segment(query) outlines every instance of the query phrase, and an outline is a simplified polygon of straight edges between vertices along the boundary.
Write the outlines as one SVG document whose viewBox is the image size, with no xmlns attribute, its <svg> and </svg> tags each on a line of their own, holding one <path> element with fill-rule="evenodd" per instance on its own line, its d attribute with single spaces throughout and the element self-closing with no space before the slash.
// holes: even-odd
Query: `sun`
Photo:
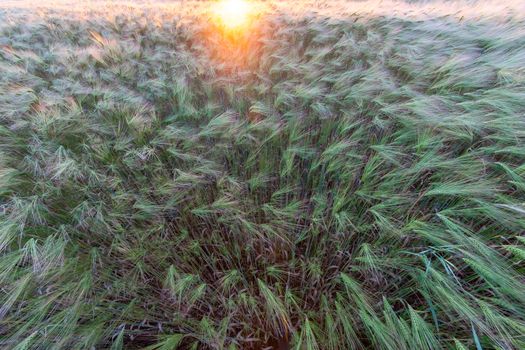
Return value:
<svg viewBox="0 0 525 350">
<path fill-rule="evenodd" d="M 243 0 L 220 0 L 216 5 L 214 11 L 218 21 L 226 28 L 234 30 L 235 29 L 239 29 L 245 26 L 248 22 L 249 17 L 251 10 L 251 6 L 247 1 Z"/>
</svg>

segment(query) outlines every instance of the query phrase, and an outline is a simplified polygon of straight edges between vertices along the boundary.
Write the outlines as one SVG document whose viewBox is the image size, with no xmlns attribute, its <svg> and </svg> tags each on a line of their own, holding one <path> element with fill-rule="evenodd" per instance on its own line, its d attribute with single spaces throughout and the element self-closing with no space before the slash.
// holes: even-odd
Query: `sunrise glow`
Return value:
<svg viewBox="0 0 525 350">
<path fill-rule="evenodd" d="M 248 20 L 251 10 L 250 4 L 244 0 L 221 0 L 216 6 L 214 12 L 220 24 L 229 29 L 239 29 L 245 26 L 248 22 Z"/>
</svg>

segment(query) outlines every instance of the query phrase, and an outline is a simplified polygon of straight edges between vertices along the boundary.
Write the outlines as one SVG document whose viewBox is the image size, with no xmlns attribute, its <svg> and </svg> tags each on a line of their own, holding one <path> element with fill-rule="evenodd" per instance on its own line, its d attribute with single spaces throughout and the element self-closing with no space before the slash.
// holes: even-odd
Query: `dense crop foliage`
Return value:
<svg viewBox="0 0 525 350">
<path fill-rule="evenodd" d="M 477 21 L 442 18 L 424 20 L 358 16 L 337 19 L 320 16 L 290 17 L 279 13 L 260 18 L 247 34 L 225 34 L 193 17 L 187 20 L 118 14 L 104 18 L 79 19 L 52 15 L 27 21 L 22 18 L 3 25 L 0 37 L 0 347 L 7 349 L 364 349 L 523 349 L 525 345 L 525 235 L 525 23 L 519 20 Z"/>
</svg>

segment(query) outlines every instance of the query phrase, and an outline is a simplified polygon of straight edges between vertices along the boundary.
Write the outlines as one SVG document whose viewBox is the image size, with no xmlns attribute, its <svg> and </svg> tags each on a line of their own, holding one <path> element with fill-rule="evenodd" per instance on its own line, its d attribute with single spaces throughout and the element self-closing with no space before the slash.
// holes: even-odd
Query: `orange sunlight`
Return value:
<svg viewBox="0 0 525 350">
<path fill-rule="evenodd" d="M 221 0 L 216 4 L 213 12 L 217 18 L 217 20 L 224 28 L 232 30 L 237 30 L 241 29 L 247 25 L 248 23 L 249 16 L 251 12 L 251 8 L 250 3 L 244 0 Z"/>
</svg>

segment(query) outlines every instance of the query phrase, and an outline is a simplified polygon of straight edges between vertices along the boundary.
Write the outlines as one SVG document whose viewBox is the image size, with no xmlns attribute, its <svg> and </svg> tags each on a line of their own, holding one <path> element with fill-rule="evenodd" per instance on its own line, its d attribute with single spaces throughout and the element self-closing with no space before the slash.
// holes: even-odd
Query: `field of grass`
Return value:
<svg viewBox="0 0 525 350">
<path fill-rule="evenodd" d="M 232 33 L 211 18 L 210 2 L 170 1 L 5 1 L 0 4 L 0 349 L 229 349 L 321 350 L 356 349 L 525 349 L 525 10 L 521 1 L 500 2 L 488 1 L 294 1 L 253 3 L 258 9 L 247 26 Z"/>
</svg>

